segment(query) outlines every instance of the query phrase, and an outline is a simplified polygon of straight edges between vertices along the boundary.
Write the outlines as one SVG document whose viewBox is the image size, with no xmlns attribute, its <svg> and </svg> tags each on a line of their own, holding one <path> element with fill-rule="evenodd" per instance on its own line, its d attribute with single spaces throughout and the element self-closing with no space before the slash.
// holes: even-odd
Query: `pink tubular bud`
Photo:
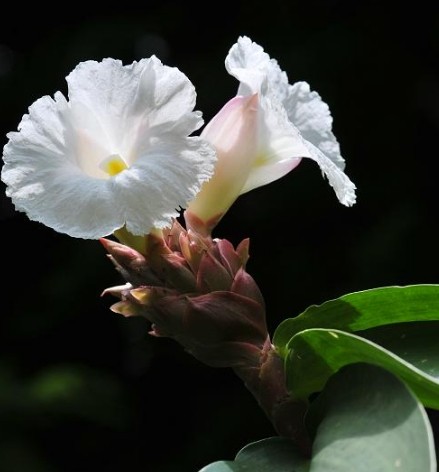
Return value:
<svg viewBox="0 0 439 472">
<path fill-rule="evenodd" d="M 188 226 L 204 234 L 209 234 L 214 227 L 240 194 L 248 178 L 253 164 L 257 157 L 259 125 L 259 101 L 258 94 L 245 97 L 237 96 L 230 100 L 206 126 L 200 136 L 214 146 L 217 153 L 217 160 L 213 177 L 202 185 L 202 189 L 188 206 L 187 213 L 193 216 L 186 219 Z"/>
</svg>

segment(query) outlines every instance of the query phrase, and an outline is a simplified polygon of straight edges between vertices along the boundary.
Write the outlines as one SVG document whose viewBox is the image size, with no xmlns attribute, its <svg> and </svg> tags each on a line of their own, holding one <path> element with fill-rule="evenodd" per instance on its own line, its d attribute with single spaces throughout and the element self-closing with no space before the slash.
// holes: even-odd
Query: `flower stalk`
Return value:
<svg viewBox="0 0 439 472">
<path fill-rule="evenodd" d="M 294 398 L 288 390 L 286 384 L 284 361 L 277 353 L 268 339 L 266 344 L 261 352 L 260 362 L 257 367 L 240 367 L 234 368 L 234 372 L 241 378 L 248 389 L 253 395 L 273 426 L 279 436 L 289 438 L 307 458 L 311 456 L 311 440 L 305 425 L 305 417 L 308 407 L 308 400 Z"/>
</svg>

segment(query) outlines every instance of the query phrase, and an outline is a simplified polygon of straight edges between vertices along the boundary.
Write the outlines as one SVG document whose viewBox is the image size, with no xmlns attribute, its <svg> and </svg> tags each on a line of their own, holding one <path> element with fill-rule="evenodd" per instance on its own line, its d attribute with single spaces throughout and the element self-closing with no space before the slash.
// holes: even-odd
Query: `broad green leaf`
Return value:
<svg viewBox="0 0 439 472">
<path fill-rule="evenodd" d="M 200 472 L 419 472 L 436 472 L 436 460 L 432 432 L 425 410 L 404 383 L 387 371 L 378 367 L 366 364 L 354 364 L 343 368 L 330 379 L 325 389 L 312 404 L 307 417 L 308 425 L 312 431 L 314 439 L 312 457 L 308 458 L 301 456 L 289 440 L 282 438 L 269 438 L 250 444 L 239 452 L 235 460 L 229 461 L 218 461 L 203 468 Z"/>
<path fill-rule="evenodd" d="M 307 420 L 315 427 L 315 437 L 310 472 L 436 472 L 436 459 L 432 431 L 425 410 L 406 385 L 386 370 L 368 364 L 354 364 L 342 369 L 330 379 L 325 389 L 312 405 Z"/>
<path fill-rule="evenodd" d="M 368 339 L 349 333 L 332 329 L 308 329 L 295 335 L 288 345 L 290 352 L 286 360 L 287 381 L 293 395 L 300 397 L 307 397 L 311 394 L 322 390 L 327 380 L 343 366 L 359 362 L 365 362 L 383 367 L 398 376 L 406 382 L 424 405 L 433 408 L 439 409 L 439 379 L 428 372 L 432 371 L 427 357 L 424 363 L 418 358 L 416 365 Z M 399 349 L 406 353 L 408 359 L 412 360 L 417 357 L 416 348 L 422 349 L 425 355 L 435 349 L 434 336 L 430 335 L 426 340 L 418 332 L 418 337 L 411 338 L 411 343 L 407 342 L 407 349 Z M 430 323 L 425 323 L 424 333 L 434 326 L 429 327 Z M 408 334 L 410 325 L 406 325 L 406 332 Z M 437 330 L 437 323 L 432 323 Z M 428 368 L 423 371 L 423 365 Z M 426 347 L 429 341 L 430 347 Z"/>
<path fill-rule="evenodd" d="M 219 461 L 211 464 L 203 468 L 200 472 L 309 472 L 309 461 L 298 453 L 290 440 L 277 437 L 273 437 L 249 444 L 238 453 L 234 461 Z"/>
<path fill-rule="evenodd" d="M 439 327 L 439 321 L 428 321 L 430 322 L 404 323 L 393 325 L 387 325 L 355 333 L 376 343 L 395 354 L 430 376 L 435 378 L 439 383 L 439 345 L 438 341 Z"/>
<path fill-rule="evenodd" d="M 439 321 L 439 285 L 415 285 L 403 287 L 383 287 L 347 294 L 337 299 L 328 301 L 322 304 L 309 307 L 305 312 L 294 318 L 284 320 L 277 328 L 272 341 L 281 355 L 286 357 L 287 353 L 286 346 L 291 338 L 297 333 L 306 329 L 315 328 L 331 328 L 350 332 L 354 332 L 384 325 L 404 322 L 425 321 Z"/>
</svg>

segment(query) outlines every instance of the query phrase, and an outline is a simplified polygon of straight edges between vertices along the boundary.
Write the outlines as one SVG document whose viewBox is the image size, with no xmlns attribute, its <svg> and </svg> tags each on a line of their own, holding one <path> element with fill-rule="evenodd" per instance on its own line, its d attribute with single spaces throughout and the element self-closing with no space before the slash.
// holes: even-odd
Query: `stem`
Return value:
<svg viewBox="0 0 439 472">
<path fill-rule="evenodd" d="M 286 384 L 284 361 L 277 353 L 268 338 L 261 354 L 260 365 L 256 367 L 239 367 L 234 369 L 235 373 L 242 379 L 268 417 L 279 436 L 290 438 L 305 456 L 310 457 L 311 453 L 311 441 L 305 426 L 304 418 L 308 408 L 308 400 L 294 398 L 288 390 Z"/>
</svg>

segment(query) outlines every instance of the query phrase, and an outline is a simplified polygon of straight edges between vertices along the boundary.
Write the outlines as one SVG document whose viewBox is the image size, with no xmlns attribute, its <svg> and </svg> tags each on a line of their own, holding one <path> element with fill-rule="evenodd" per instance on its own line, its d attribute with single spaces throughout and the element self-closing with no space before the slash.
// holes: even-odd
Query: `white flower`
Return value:
<svg viewBox="0 0 439 472">
<path fill-rule="evenodd" d="M 165 228 L 197 193 L 203 182 L 211 177 L 216 157 L 213 148 L 200 137 L 187 137 L 202 125 L 201 113 L 193 111 L 196 96 L 194 88 L 186 76 L 177 69 L 165 66 L 154 56 L 126 66 L 114 59 L 105 59 L 101 62 L 89 61 L 79 64 L 68 76 L 68 100 L 58 91 L 53 98 L 45 96 L 33 103 L 19 125 L 19 131 L 7 134 L 9 141 L 4 148 L 4 165 L 1 176 L 7 187 L 7 192 L 18 210 L 26 212 L 29 218 L 72 236 L 93 239 L 108 235 L 125 225 L 127 230 L 136 235 L 148 234 L 153 228 Z"/>
<path fill-rule="evenodd" d="M 311 92 L 307 82 L 300 82 L 290 85 L 286 73 L 281 70 L 276 60 L 270 58 L 259 45 L 253 42 L 247 37 L 240 37 L 230 50 L 225 62 L 227 71 L 241 82 L 237 94 L 244 96 L 258 93 L 260 97 L 261 111 L 261 125 L 258 156 L 246 183 L 241 193 L 266 184 L 281 177 L 298 165 L 300 158 L 307 157 L 316 161 L 334 189 L 339 200 L 343 205 L 351 206 L 356 202 L 355 186 L 344 173 L 345 162 L 340 153 L 339 145 L 332 131 L 332 119 L 329 109 L 317 92 Z"/>
<path fill-rule="evenodd" d="M 230 50 L 225 62 L 227 71 L 240 81 L 238 92 L 206 126 L 200 135 L 216 148 L 218 157 L 214 177 L 204 184 L 200 192 L 190 204 L 186 214 L 191 221 L 201 220 L 205 228 L 211 230 L 238 196 L 255 188 L 269 183 L 285 175 L 297 166 L 303 158 L 310 158 L 316 161 L 334 189 L 340 202 L 349 207 L 355 203 L 355 186 L 343 171 L 345 163 L 340 154 L 339 145 L 332 131 L 332 119 L 328 107 L 316 92 L 311 92 L 308 83 L 300 82 L 290 85 L 286 73 L 282 71 L 275 60 L 270 58 L 261 47 L 246 37 L 240 37 L 237 42 Z"/>
</svg>

